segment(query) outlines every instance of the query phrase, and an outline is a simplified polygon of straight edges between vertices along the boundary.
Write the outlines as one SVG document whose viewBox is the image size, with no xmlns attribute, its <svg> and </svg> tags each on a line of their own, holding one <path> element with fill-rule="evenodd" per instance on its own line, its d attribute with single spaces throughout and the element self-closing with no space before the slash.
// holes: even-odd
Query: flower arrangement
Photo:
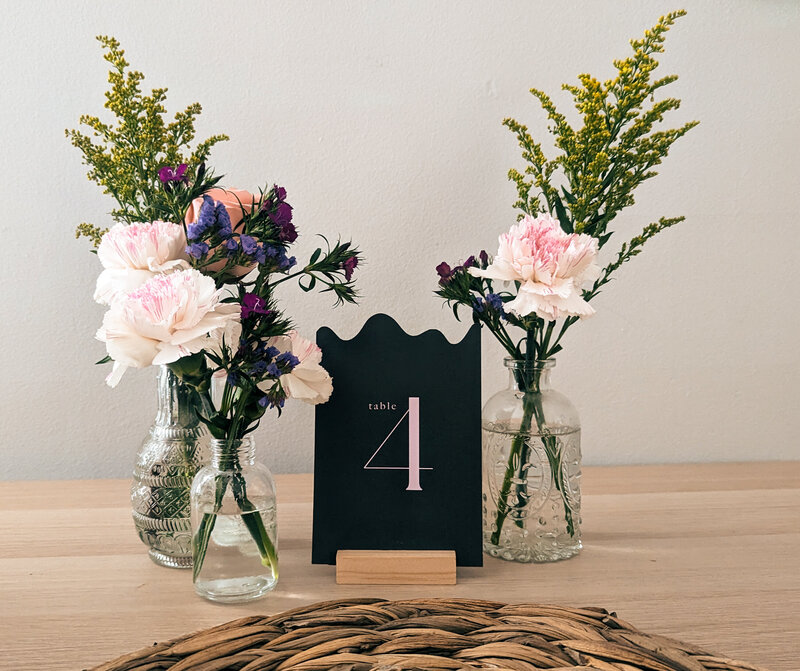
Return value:
<svg viewBox="0 0 800 671">
<path fill-rule="evenodd" d="M 672 144 L 699 123 L 695 120 L 670 130 L 653 130 L 669 111 L 678 109 L 680 101 L 674 98 L 654 99 L 659 90 L 678 79 L 676 74 L 652 79 L 658 64 L 654 56 L 662 51 L 666 32 L 685 11 L 676 11 L 665 16 L 640 39 L 631 41 L 633 55 L 614 62 L 618 76 L 604 83 L 588 74 L 578 75 L 580 85 L 562 85 L 572 96 L 583 126 L 573 128 L 548 95 L 537 89 L 530 90 L 547 113 L 558 154 L 549 159 L 525 126 L 511 118 L 502 122 L 515 134 L 527 165 L 523 172 L 511 169 L 508 176 L 517 186 L 518 223 L 500 237 L 498 253 L 492 258 L 484 251 L 453 267 L 444 262 L 438 266 L 439 284 L 436 294 L 443 298 L 459 318 L 459 307 L 468 310 L 475 322 L 487 328 L 514 360 L 545 361 L 561 351 L 563 334 L 575 323 L 595 313 L 590 303 L 623 264 L 640 253 L 644 244 L 660 232 L 682 221 L 685 217 L 661 218 L 623 245 L 604 267 L 597 264 L 600 252 L 614 234 L 609 225 L 621 210 L 634 203 L 634 189 L 657 174 L 654 169 L 666 157 Z M 528 434 L 535 421 L 554 475 L 554 485 L 564 493 L 563 471 L 554 436 L 548 435 L 538 397 L 538 378 L 519 373 L 519 389 L 525 392 L 522 421 L 511 447 L 505 477 L 499 492 L 491 542 L 497 544 L 511 505 L 512 482 L 525 480 L 519 470 L 528 450 Z M 575 533 L 570 507 L 564 503 L 568 532 Z M 522 337 L 513 336 L 510 327 L 522 331 Z"/>
<path fill-rule="evenodd" d="M 83 222 L 76 233 L 92 240 L 103 269 L 97 281 L 95 300 L 109 307 L 96 337 L 106 344 L 107 356 L 99 363 L 114 362 L 106 382 L 115 387 L 126 370 L 163 363 L 194 390 L 198 415 L 214 438 L 225 441 L 230 459 L 235 459 L 235 443 L 254 430 L 267 410 L 280 411 L 288 397 L 314 404 L 325 402 L 333 391 L 331 378 L 321 365 L 321 350 L 296 332 L 275 299 L 275 287 L 294 278 L 307 293 L 317 287 L 334 295 L 337 304 L 356 302 L 353 274 L 361 259 L 360 251 L 349 242 L 324 243 L 301 268 L 289 249 L 298 236 L 285 188 L 267 185 L 257 193 L 217 186 L 222 179 L 205 166 L 210 149 L 228 137 L 217 134 L 189 148 L 195 136 L 194 122 L 202 107 L 192 104 L 168 123 L 164 120 L 166 89 L 156 89 L 146 96 L 141 91 L 142 73 L 131 71 L 117 40 L 100 36 L 106 59 L 112 66 L 105 106 L 115 115 L 115 123 L 107 123 L 94 116 L 82 116 L 79 121 L 93 132 L 67 131 L 68 139 L 81 151 L 91 179 L 118 203 L 110 215 L 117 223 L 107 231 Z M 260 516 L 250 505 L 243 480 L 232 485 L 243 519 L 258 548 L 263 564 L 277 571 L 276 554 Z M 195 576 L 200 569 L 214 522 L 214 514 L 205 515 L 195 536 Z M 217 508 L 223 499 L 225 483 L 217 487 Z"/>
</svg>

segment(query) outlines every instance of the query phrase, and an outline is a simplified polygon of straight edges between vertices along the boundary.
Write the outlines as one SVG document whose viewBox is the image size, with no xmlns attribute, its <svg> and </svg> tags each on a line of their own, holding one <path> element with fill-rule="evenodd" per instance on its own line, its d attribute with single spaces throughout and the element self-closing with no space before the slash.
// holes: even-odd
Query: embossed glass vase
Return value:
<svg viewBox="0 0 800 671">
<path fill-rule="evenodd" d="M 192 480 L 206 459 L 207 447 L 206 431 L 199 421 L 193 400 L 195 392 L 183 383 L 165 366 L 161 366 L 157 376 L 158 404 L 157 416 L 137 456 L 131 488 L 132 513 L 135 526 L 141 540 L 149 549 L 149 555 L 156 564 L 176 568 L 190 568 L 192 564 L 190 506 L 190 491 Z"/>
<path fill-rule="evenodd" d="M 194 563 L 193 576 L 195 591 L 208 600 L 223 602 L 244 602 L 263 596 L 277 585 L 278 576 L 277 529 L 275 484 L 270 471 L 255 460 L 255 446 L 251 435 L 240 439 L 211 439 L 211 462 L 196 474 L 191 492 Z"/>
<path fill-rule="evenodd" d="M 569 400 L 551 387 L 550 376 L 555 360 L 528 361 L 506 358 L 504 362 L 509 371 L 509 386 L 489 399 L 484 407 L 482 420 L 483 446 L 483 550 L 491 556 L 517 562 L 548 562 L 572 557 L 581 550 L 580 522 L 580 480 L 581 470 L 580 425 L 577 411 Z"/>
</svg>

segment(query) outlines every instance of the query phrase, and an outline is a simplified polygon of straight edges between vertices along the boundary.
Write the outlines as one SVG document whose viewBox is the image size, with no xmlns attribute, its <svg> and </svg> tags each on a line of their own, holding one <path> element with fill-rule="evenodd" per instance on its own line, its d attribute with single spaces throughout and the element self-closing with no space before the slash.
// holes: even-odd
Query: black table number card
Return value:
<svg viewBox="0 0 800 671">
<path fill-rule="evenodd" d="M 322 364 L 333 377 L 334 390 L 329 402 L 316 407 L 313 531 L 312 563 L 335 564 L 337 550 L 455 550 L 459 566 L 482 566 L 481 510 L 480 329 L 474 324 L 460 342 L 452 345 L 439 331 L 432 330 L 410 337 L 390 316 L 374 314 L 353 339 L 343 341 L 330 328 L 320 328 L 316 339 L 323 352 Z"/>
</svg>

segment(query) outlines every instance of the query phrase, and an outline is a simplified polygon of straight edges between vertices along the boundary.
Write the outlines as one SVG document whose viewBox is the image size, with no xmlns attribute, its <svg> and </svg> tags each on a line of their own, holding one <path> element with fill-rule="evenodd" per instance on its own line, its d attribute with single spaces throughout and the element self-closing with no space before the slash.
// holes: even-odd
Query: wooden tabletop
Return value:
<svg viewBox="0 0 800 671">
<path fill-rule="evenodd" d="M 454 596 L 606 607 L 643 630 L 675 637 L 777 671 L 800 668 L 800 462 L 584 468 L 584 550 L 577 558 L 549 565 L 522 565 L 486 558 L 484 568 L 459 569 L 458 586 L 336 586 L 333 567 L 310 565 L 311 509 L 311 476 L 278 475 L 280 582 L 275 591 L 260 601 L 239 606 L 213 604 L 194 595 L 189 572 L 153 565 L 132 529 L 127 480 L 0 483 L 0 669 L 81 669 L 164 639 L 252 613 L 271 613 L 324 599 L 364 596 L 395 598 Z"/>
</svg>

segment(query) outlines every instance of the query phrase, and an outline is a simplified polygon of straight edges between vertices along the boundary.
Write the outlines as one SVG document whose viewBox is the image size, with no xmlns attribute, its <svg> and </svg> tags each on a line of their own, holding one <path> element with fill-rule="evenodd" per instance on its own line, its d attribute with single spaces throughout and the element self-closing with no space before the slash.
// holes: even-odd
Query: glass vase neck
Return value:
<svg viewBox="0 0 800 671">
<path fill-rule="evenodd" d="M 246 465 L 251 465 L 255 463 L 255 444 L 251 436 L 247 436 L 241 439 L 212 439 L 210 443 L 211 449 L 211 463 L 213 467 L 222 470 L 237 470 Z"/>
<path fill-rule="evenodd" d="M 550 374 L 556 363 L 555 359 L 535 360 L 514 359 L 507 356 L 504 360 L 504 365 L 509 371 L 509 388 L 515 391 L 527 392 L 529 391 L 538 392 L 551 389 Z"/>
<path fill-rule="evenodd" d="M 181 381 L 166 365 L 162 365 L 159 369 L 157 380 L 157 386 L 158 408 L 155 423 L 156 427 L 167 428 L 171 427 L 192 428 L 198 426 L 199 420 L 193 406 L 192 399 L 193 390 Z"/>
</svg>

